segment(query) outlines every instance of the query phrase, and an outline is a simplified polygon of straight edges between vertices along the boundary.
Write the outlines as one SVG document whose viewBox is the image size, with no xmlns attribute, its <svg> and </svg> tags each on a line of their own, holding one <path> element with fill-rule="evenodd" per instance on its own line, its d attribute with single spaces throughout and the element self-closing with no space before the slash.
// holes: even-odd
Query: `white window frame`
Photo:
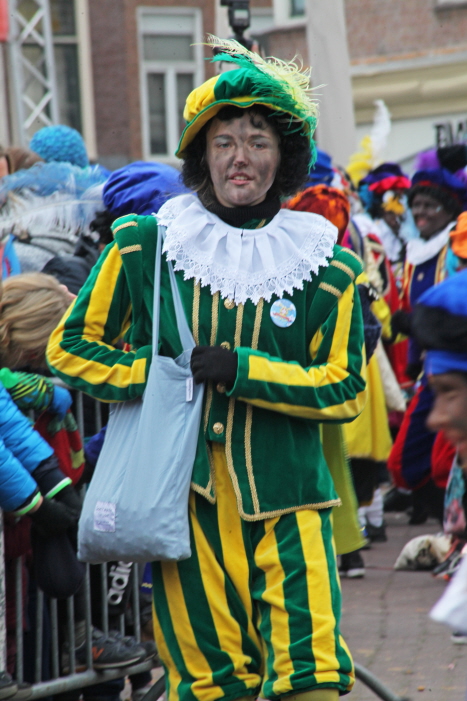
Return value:
<svg viewBox="0 0 467 701">
<path fill-rule="evenodd" d="M 192 74 L 195 87 L 204 81 L 204 48 L 201 44 L 203 35 L 202 11 L 198 8 L 163 6 L 156 7 L 140 6 L 137 10 L 138 46 L 140 73 L 141 121 L 142 126 L 143 154 L 145 160 L 151 160 L 175 164 L 178 160 L 174 155 L 179 139 L 177 119 L 170 119 L 177 102 L 176 85 L 176 73 Z M 149 15 L 190 15 L 193 19 L 194 32 L 193 41 L 193 60 L 176 62 L 158 61 L 149 61 L 144 59 L 143 50 L 143 40 L 144 34 L 143 17 Z M 165 105 L 167 144 L 168 152 L 164 154 L 152 154 L 150 147 L 150 135 L 149 102 L 147 90 L 147 76 L 152 73 L 165 74 Z M 175 28 L 173 35 L 179 35 Z"/>
<path fill-rule="evenodd" d="M 92 65 L 92 49 L 91 45 L 88 0 L 74 0 L 75 35 L 53 35 L 53 45 L 73 45 L 77 47 L 79 96 L 80 102 L 81 130 L 89 158 L 94 161 L 97 157 L 97 150 L 94 99 Z"/>
<path fill-rule="evenodd" d="M 91 160 L 96 160 L 98 156 L 97 151 L 93 76 L 92 63 L 92 50 L 90 29 L 89 6 L 89 0 L 76 0 L 75 5 L 75 19 L 77 28 L 79 72 L 81 100 L 81 112 L 83 137 L 85 141 L 88 155 Z"/>
</svg>

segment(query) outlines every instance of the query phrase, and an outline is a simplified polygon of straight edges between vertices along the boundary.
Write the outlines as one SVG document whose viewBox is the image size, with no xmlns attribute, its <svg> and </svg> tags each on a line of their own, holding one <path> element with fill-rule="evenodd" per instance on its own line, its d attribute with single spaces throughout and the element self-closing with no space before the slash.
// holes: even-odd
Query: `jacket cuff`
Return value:
<svg viewBox="0 0 467 701">
<path fill-rule="evenodd" d="M 42 495 L 37 488 L 30 497 L 14 511 L 12 512 L 15 516 L 20 517 L 25 515 L 31 511 L 35 507 L 39 501 Z"/>
<path fill-rule="evenodd" d="M 51 457 L 41 462 L 32 474 L 41 492 L 45 497 L 50 498 L 54 496 L 66 486 L 72 483 L 71 479 L 65 476 L 58 466 L 58 462 L 54 454 Z"/>
<path fill-rule="evenodd" d="M 238 360 L 237 373 L 235 382 L 232 388 L 226 392 L 227 396 L 236 398 L 237 397 L 248 397 L 248 386 L 249 382 L 248 378 L 249 374 L 249 359 L 251 354 L 255 352 L 249 348 L 243 347 L 237 347 L 234 352 L 237 354 Z"/>
<path fill-rule="evenodd" d="M 46 498 L 51 499 L 55 496 L 67 486 L 71 485 L 72 484 L 72 480 L 68 477 L 64 477 L 64 478 L 50 490 L 45 495 Z"/>
</svg>

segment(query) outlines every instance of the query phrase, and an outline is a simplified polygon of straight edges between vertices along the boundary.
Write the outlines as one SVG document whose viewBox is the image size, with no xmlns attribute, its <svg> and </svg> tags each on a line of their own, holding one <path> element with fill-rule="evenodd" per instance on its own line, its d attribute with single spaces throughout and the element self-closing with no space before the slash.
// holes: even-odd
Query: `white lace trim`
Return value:
<svg viewBox="0 0 467 701">
<path fill-rule="evenodd" d="M 166 227 L 164 250 L 169 260 L 175 263 L 175 269 L 184 271 L 186 279 L 194 278 L 204 286 L 210 286 L 212 294 L 219 291 L 222 298 L 232 299 L 237 304 L 244 303 L 249 299 L 256 305 L 261 297 L 268 301 L 276 294 L 280 299 L 284 293 L 293 294 L 293 289 L 303 289 L 303 281 L 311 281 L 313 274 L 317 274 L 320 267 L 327 267 L 337 239 L 337 228 L 320 215 L 283 209 L 264 228 L 251 230 L 232 227 L 204 208 L 195 195 L 181 195 L 166 202 L 157 213 L 158 224 Z"/>
</svg>

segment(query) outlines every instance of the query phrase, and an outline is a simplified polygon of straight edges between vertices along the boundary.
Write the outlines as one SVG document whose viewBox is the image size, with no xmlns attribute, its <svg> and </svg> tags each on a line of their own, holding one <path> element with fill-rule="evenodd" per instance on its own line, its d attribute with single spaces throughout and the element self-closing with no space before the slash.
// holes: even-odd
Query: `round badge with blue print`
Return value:
<svg viewBox="0 0 467 701">
<path fill-rule="evenodd" d="M 297 314 L 295 305 L 291 300 L 285 299 L 279 299 L 274 302 L 270 310 L 270 316 L 275 325 L 282 328 L 290 327 L 296 319 Z"/>
</svg>

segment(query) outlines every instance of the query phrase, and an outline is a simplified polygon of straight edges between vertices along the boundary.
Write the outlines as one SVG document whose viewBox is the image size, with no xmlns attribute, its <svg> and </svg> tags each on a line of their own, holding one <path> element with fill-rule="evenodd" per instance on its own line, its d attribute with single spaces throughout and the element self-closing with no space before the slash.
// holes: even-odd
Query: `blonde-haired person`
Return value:
<svg viewBox="0 0 467 701">
<path fill-rule="evenodd" d="M 12 368 L 19 368 L 27 366 L 36 368 L 45 367 L 45 351 L 50 335 L 74 298 L 64 285 L 61 285 L 54 277 L 38 272 L 32 272 L 11 277 L 3 282 L 0 294 L 0 364 Z"/>
<path fill-rule="evenodd" d="M 41 411 L 47 409 L 62 419 L 71 405 L 71 396 L 67 390 L 57 387 L 48 379 L 21 372 L 13 372 L 9 369 L 33 364 L 37 367 L 45 365 L 44 354 L 49 335 L 71 300 L 70 294 L 51 277 L 39 274 L 26 274 L 7 279 L 2 285 L 0 299 L 0 327 L 1 331 L 0 374 L 0 507 L 7 511 L 12 511 L 18 516 L 30 514 L 41 535 L 46 538 L 65 531 L 76 524 L 80 508 L 79 500 L 73 490 L 71 479 L 63 474 L 52 448 L 34 429 L 21 411 L 32 408 Z"/>
<path fill-rule="evenodd" d="M 28 169 L 37 163 L 44 161 L 39 155 L 28 149 L 20 147 L 11 147 L 4 149 L 0 145 L 0 178 L 13 174 L 22 169 Z"/>
<path fill-rule="evenodd" d="M 40 273 L 27 273 L 9 278 L 3 282 L 0 288 L 0 382 L 8 391 L 10 395 L 21 411 L 33 410 L 40 413 L 47 409 L 63 420 L 73 400 L 67 390 L 56 386 L 48 378 L 24 372 L 15 372 L 19 369 L 46 369 L 45 350 L 49 336 L 68 307 L 73 298 L 64 285 L 59 284 L 53 277 Z"/>
</svg>

